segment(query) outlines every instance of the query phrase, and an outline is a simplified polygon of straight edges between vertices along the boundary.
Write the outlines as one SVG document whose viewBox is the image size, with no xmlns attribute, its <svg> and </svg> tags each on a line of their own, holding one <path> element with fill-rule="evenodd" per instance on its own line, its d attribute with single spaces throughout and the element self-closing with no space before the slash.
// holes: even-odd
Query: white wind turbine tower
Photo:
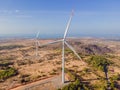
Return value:
<svg viewBox="0 0 120 90">
<path fill-rule="evenodd" d="M 38 46 L 40 45 L 38 39 L 39 35 L 39 31 L 36 35 L 35 43 L 36 49 L 35 53 L 36 55 L 37 57 L 38 55 Z"/>
<path fill-rule="evenodd" d="M 74 52 L 75 55 L 81 60 L 83 60 L 81 58 L 70 44 L 68 44 L 68 42 L 66 40 L 67 33 L 70 26 L 71 21 L 73 16 L 73 10 L 70 16 L 70 19 L 69 20 L 66 28 L 65 31 L 63 38 L 64 39 L 58 40 L 51 42 L 45 44 L 39 45 L 40 47 L 45 46 L 50 44 L 59 43 L 57 42 L 62 42 L 62 83 L 66 82 L 65 81 L 65 70 L 64 72 L 65 66 L 65 45 Z"/>
</svg>

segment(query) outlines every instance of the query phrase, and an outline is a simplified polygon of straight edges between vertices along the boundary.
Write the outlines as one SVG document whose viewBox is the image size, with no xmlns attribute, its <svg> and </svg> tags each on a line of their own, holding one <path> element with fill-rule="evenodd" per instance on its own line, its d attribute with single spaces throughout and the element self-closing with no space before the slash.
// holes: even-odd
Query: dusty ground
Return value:
<svg viewBox="0 0 120 90">
<path fill-rule="evenodd" d="M 44 78 L 53 77 L 57 75 L 60 75 L 61 73 L 61 44 L 51 45 L 46 47 L 40 48 L 39 49 L 37 58 L 35 55 L 35 43 L 33 39 L 11 39 L 13 40 L 1 41 L 0 42 L 0 46 L 19 45 L 23 45 L 23 47 L 10 49 L 9 50 L 7 49 L 0 50 L 0 58 L 4 58 L 5 60 L 9 62 L 13 62 L 13 66 L 12 64 L 11 66 L 17 69 L 19 74 L 13 77 L 9 78 L 3 82 L 0 82 L 0 90 L 3 90 L 11 88 L 17 86 L 21 85 L 21 82 L 22 76 L 26 76 L 27 80 L 27 84 L 29 82 L 33 82 L 37 80 L 43 80 Z M 92 71 L 92 69 L 91 70 L 88 74 L 84 74 L 83 70 L 86 68 L 91 68 L 91 67 L 86 64 L 83 65 L 82 61 L 81 61 L 77 58 L 71 53 L 67 53 L 66 51 L 65 58 L 66 58 L 65 63 L 65 68 L 78 72 L 84 80 L 91 80 L 90 83 L 93 84 L 100 81 L 97 80 L 98 76 L 100 76 L 104 77 L 104 73 L 102 73 L 98 71 Z M 114 69 L 114 74 L 113 72 L 109 72 L 111 76 L 117 73 L 119 73 L 120 75 L 120 41 L 113 41 L 101 39 L 85 38 L 80 38 L 82 39 L 77 39 L 74 41 L 81 42 L 87 44 L 97 44 L 100 46 L 106 46 L 114 50 L 114 53 L 111 54 L 117 57 L 111 59 L 115 64 L 114 66 L 110 66 L 110 69 Z M 46 43 L 54 40 L 40 40 L 40 44 Z M 56 48 L 56 45 L 60 46 L 59 48 Z M 85 56 L 83 60 L 87 58 Z M 10 59 L 6 60 L 8 59 L 6 58 L 12 58 Z M 72 40 L 67 40 L 70 41 Z M 83 74 L 80 73 L 82 72 Z M 14 88 L 13 90 L 15 90 Z"/>
<path fill-rule="evenodd" d="M 56 89 L 61 87 L 62 86 L 64 85 L 61 83 L 61 75 L 56 75 L 58 76 L 53 76 L 53 77 L 41 80 L 31 83 L 24 85 L 11 89 L 12 90 L 56 90 Z M 68 83 L 63 84 L 65 85 Z M 66 80 L 67 82 L 67 77 Z"/>
</svg>

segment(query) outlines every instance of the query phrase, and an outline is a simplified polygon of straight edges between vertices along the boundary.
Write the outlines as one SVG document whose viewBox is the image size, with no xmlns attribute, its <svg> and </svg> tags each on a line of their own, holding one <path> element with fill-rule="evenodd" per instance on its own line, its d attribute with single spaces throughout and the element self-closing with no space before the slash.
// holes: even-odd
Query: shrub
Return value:
<svg viewBox="0 0 120 90">
<path fill-rule="evenodd" d="M 81 80 L 77 79 L 76 80 L 74 83 L 69 83 L 71 84 L 65 86 L 60 90 L 90 90 L 86 85 L 79 81 Z"/>
<path fill-rule="evenodd" d="M 60 65 L 61 63 L 61 61 L 56 61 L 56 64 Z"/>
<path fill-rule="evenodd" d="M 76 75 L 74 75 L 69 71 L 67 72 L 71 79 L 71 81 L 74 81 L 76 77 L 74 76 Z"/>
<path fill-rule="evenodd" d="M 68 48 L 66 48 L 65 51 L 67 53 L 73 53 L 73 51 L 72 51 Z"/>
<path fill-rule="evenodd" d="M 89 68 L 85 68 L 82 70 L 86 73 L 90 72 L 90 69 Z"/>
<path fill-rule="evenodd" d="M 120 74 L 116 74 L 118 75 L 114 75 L 111 77 L 110 78 L 111 81 L 115 81 L 120 79 Z"/>
<path fill-rule="evenodd" d="M 22 75 L 21 73 L 20 78 L 21 78 L 20 81 L 21 83 L 25 83 L 30 81 L 30 75 L 28 74 L 24 74 Z"/>
<path fill-rule="evenodd" d="M 50 71 L 50 75 L 56 75 L 57 74 L 57 70 L 55 69 L 53 69 L 51 73 Z"/>
<path fill-rule="evenodd" d="M 119 80 L 120 78 L 120 74 L 116 74 L 118 75 L 112 75 L 114 76 L 110 77 L 110 84 L 109 82 L 110 85 L 109 86 L 114 90 L 116 90 L 117 86 L 117 82 L 116 84 L 117 80 Z"/>
<path fill-rule="evenodd" d="M 1 70 L 0 73 L 0 79 L 3 80 L 8 78 L 17 74 L 17 71 L 13 68 L 9 68 L 11 67 L 7 68 L 6 70 Z"/>
<path fill-rule="evenodd" d="M 13 65 L 13 62 L 1 62 L 0 65 L 0 67 L 8 67 L 9 65 Z"/>
<path fill-rule="evenodd" d="M 108 65 L 112 63 L 111 62 L 103 56 L 100 56 L 95 55 L 91 56 L 91 57 L 88 61 L 87 59 L 88 64 L 90 64 L 94 67 L 103 71 L 104 71 L 104 65 Z"/>
</svg>

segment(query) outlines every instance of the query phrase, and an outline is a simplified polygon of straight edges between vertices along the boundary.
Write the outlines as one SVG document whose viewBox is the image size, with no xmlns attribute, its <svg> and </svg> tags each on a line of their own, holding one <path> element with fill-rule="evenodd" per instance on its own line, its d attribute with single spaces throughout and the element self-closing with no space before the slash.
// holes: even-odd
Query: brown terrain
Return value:
<svg viewBox="0 0 120 90">
<path fill-rule="evenodd" d="M 61 43 L 52 44 L 48 46 L 40 47 L 39 48 L 37 58 L 35 55 L 35 40 L 33 39 L 9 39 L 7 40 L 0 40 L 0 75 L 1 73 L 0 80 L 0 90 L 51 90 L 55 90 L 58 88 L 62 87 L 61 84 L 61 58 L 62 58 L 61 54 L 61 50 L 62 48 Z M 120 41 L 103 39 L 87 38 L 68 38 L 67 41 L 74 47 L 77 52 L 82 58 L 85 63 L 84 63 L 75 56 L 71 50 L 69 50 L 66 46 L 65 51 L 65 62 L 66 80 L 69 81 L 73 81 L 73 79 L 70 74 L 81 76 L 80 77 L 83 82 L 87 82 L 89 86 L 102 85 L 100 78 L 104 78 L 104 72 L 97 70 L 87 63 L 87 60 L 93 55 L 103 55 L 107 57 L 107 59 L 111 61 L 112 63 L 113 64 L 109 65 L 108 77 L 110 77 L 114 76 L 118 74 L 120 75 Z M 9 76 L 10 77 L 2 77 L 1 71 L 2 72 L 8 68 L 10 68 L 10 67 L 15 69 L 15 73 L 14 74 Z M 44 40 L 39 40 L 41 45 L 42 44 L 47 43 L 47 42 L 54 41 L 53 39 L 48 40 L 46 39 L 42 39 Z M 120 81 L 118 79 L 118 82 L 117 80 L 118 86 L 120 85 Z M 45 89 L 45 88 L 49 88 L 50 89 Z M 68 73 L 66 72 L 69 71 Z M 97 90 L 99 89 L 94 89 Z"/>
</svg>

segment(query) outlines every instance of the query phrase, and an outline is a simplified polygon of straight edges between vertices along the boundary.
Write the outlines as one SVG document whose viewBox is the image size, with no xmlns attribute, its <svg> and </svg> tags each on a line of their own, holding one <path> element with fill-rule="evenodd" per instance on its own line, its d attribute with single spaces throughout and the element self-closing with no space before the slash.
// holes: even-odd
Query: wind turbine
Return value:
<svg viewBox="0 0 120 90">
<path fill-rule="evenodd" d="M 35 45 L 36 47 L 36 52 L 35 50 L 36 56 L 38 56 L 38 46 L 40 45 L 38 39 L 39 35 L 39 31 L 36 35 Z"/>
<path fill-rule="evenodd" d="M 59 43 L 57 42 L 62 42 L 62 83 L 66 82 L 65 81 L 65 69 L 64 71 L 65 67 L 65 45 L 74 52 L 75 55 L 81 60 L 83 60 L 81 58 L 70 44 L 68 44 L 68 42 L 66 40 L 67 33 L 70 26 L 71 21 L 73 16 L 73 9 L 71 14 L 67 25 L 65 31 L 63 38 L 63 39 L 58 40 L 51 42 L 45 44 L 39 45 L 40 47 L 45 46 L 50 44 Z"/>
</svg>

